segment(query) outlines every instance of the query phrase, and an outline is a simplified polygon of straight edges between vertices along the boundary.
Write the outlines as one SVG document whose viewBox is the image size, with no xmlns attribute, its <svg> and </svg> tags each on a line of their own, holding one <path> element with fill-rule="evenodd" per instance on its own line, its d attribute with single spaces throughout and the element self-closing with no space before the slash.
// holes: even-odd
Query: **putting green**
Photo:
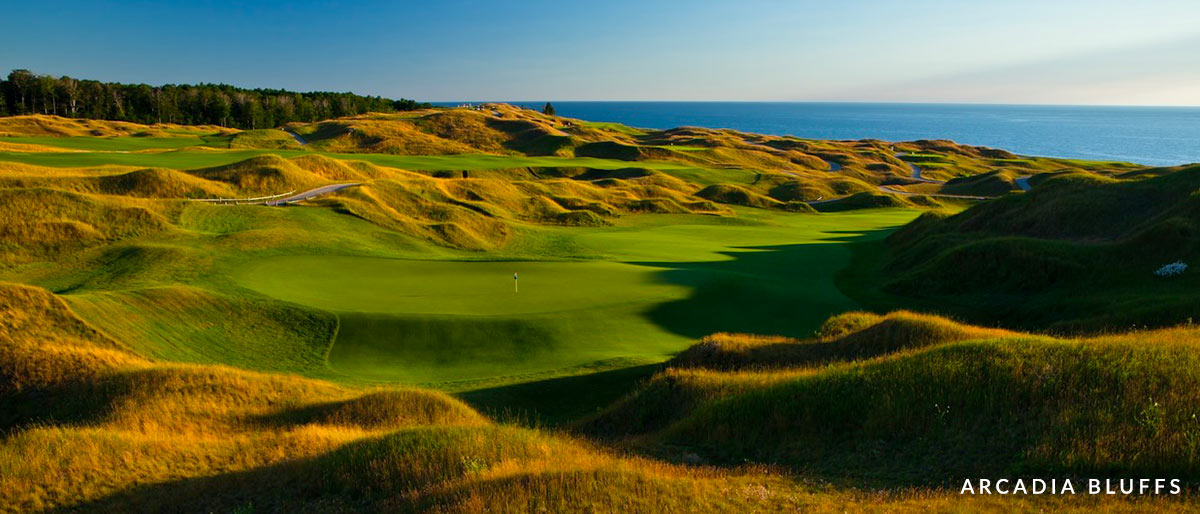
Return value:
<svg viewBox="0 0 1200 514">
<path fill-rule="evenodd" d="M 287 256 L 263 260 L 239 270 L 234 277 L 244 286 L 280 299 L 337 312 L 342 326 L 328 360 L 333 370 L 361 378 L 426 383 L 529 374 L 615 358 L 658 360 L 687 344 L 687 338 L 663 329 L 646 318 L 645 313 L 655 305 L 685 299 L 691 289 L 662 281 L 658 268 L 606 261 L 558 262 L 520 261 L 429 261 L 357 257 Z M 513 273 L 519 273 L 519 292 L 514 286 Z"/>
<path fill-rule="evenodd" d="M 266 257 L 231 268 L 229 273 L 239 285 L 276 298 L 337 313 L 339 332 L 327 358 L 334 372 L 357 379 L 433 384 L 453 390 L 479 384 L 522 381 L 524 377 L 571 374 L 581 370 L 662 361 L 706 334 L 727 331 L 808 336 L 828 315 L 858 307 L 835 287 L 833 277 L 850 262 L 846 240 L 883 236 L 881 230 L 912 220 L 916 212 L 893 210 L 821 215 L 768 214 L 759 219 L 692 216 L 632 217 L 616 227 L 572 228 L 538 228 L 530 240 L 556 241 L 563 258 L 587 256 L 587 260 L 421 260 L 354 256 L 296 255 Z M 519 291 L 514 291 L 513 273 L 519 273 Z"/>
<path fill-rule="evenodd" d="M 656 279 L 656 269 L 616 262 L 460 261 L 425 261 L 355 257 L 292 256 L 268 259 L 246 267 L 237 274 L 238 281 L 246 287 L 293 302 L 333 311 L 411 314 L 443 314 L 488 316 L 556 312 L 623 304 L 662 301 L 686 296 L 687 288 L 663 283 Z M 519 274 L 519 292 L 513 278 L 514 273 Z"/>
</svg>

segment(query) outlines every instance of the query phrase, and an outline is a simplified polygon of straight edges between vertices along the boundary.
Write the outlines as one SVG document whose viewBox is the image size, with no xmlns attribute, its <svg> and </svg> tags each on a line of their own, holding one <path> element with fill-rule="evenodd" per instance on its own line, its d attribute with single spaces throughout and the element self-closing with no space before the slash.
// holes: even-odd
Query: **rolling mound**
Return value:
<svg viewBox="0 0 1200 514">
<path fill-rule="evenodd" d="M 880 283 L 952 308 L 977 305 L 1042 326 L 1102 313 L 1106 321 L 1179 320 L 1193 312 L 1191 274 L 1145 285 L 1139 258 L 1192 253 L 1194 172 L 1034 158 L 946 142 L 818 141 L 695 128 L 655 131 L 555 117 L 499 103 L 476 107 L 361 116 L 290 126 L 308 145 L 277 129 L 219 133 L 213 128 L 90 126 L 74 119 L 7 120 L 15 134 L 94 149 L 78 152 L 22 151 L 0 166 L 0 252 L 3 279 L 45 286 L 0 285 L 0 510 L 187 511 L 764 511 L 964 508 L 953 481 L 975 475 L 1172 476 L 1199 481 L 1194 430 L 1198 332 L 1190 327 L 1076 339 L 972 326 L 913 312 L 847 314 L 827 320 L 816 339 L 798 339 L 829 313 L 853 306 L 826 272 L 848 264 L 848 238 L 869 246 L 916 213 L 892 210 L 797 216 L 781 211 L 943 207 L 935 195 L 958 192 L 1000 197 L 955 214 L 929 214 L 889 240 L 894 266 Z M 480 408 L 519 420 L 526 404 L 560 409 L 560 423 L 590 414 L 572 434 L 495 422 L 448 394 L 393 386 L 399 369 L 406 381 L 479 388 L 462 394 Z M 195 196 L 248 197 L 350 182 L 360 184 L 286 208 L 180 201 Z M 971 498 L 966 510 L 1095 508 L 1098 503 L 1056 498 Z M 656 370 L 670 351 L 715 330 L 767 331 L 796 337 L 713 334 Z M 1105 499 L 1101 506 L 1187 508 L 1187 501 Z M 1111 279 L 1096 296 L 1061 299 L 1097 277 Z M 132 143 L 188 135 L 184 146 Z M 625 398 L 595 413 L 642 377 L 651 377 Z M 1033 191 L 1008 194 L 1027 175 Z M 509 277 L 520 267 L 520 298 Z"/>
<path fill-rule="evenodd" d="M 956 178 L 948 181 L 938 192 L 946 194 L 996 197 L 1021 188 L 1015 183 L 1021 172 L 1017 170 L 995 170 L 976 175 Z"/>
<path fill-rule="evenodd" d="M 693 127 L 656 131 L 563 118 L 504 104 L 487 104 L 465 108 L 441 108 L 390 114 L 372 113 L 313 123 L 291 123 L 283 130 L 220 131 L 213 127 L 150 126 L 40 116 L 8 118 L 11 135 L 48 138 L 92 136 L 105 144 L 70 143 L 62 145 L 111 153 L 98 160 L 88 151 L 78 152 L 91 162 L 146 163 L 131 174 L 104 178 L 101 184 L 73 184 L 70 180 L 42 182 L 40 176 L 9 179 L 23 187 L 57 187 L 74 191 L 137 196 L 146 198 L 253 197 L 305 190 L 336 182 L 361 182 L 398 178 L 396 168 L 405 168 L 382 155 L 454 157 L 465 164 L 461 170 L 438 161 L 430 175 L 446 179 L 468 178 L 528 182 L 572 178 L 615 191 L 579 201 L 553 191 L 522 209 L 505 208 L 504 219 L 577 226 L 607 225 L 619 213 L 731 212 L 720 204 L 801 212 L 863 209 L 883 207 L 941 208 L 940 195 L 1000 196 L 1016 189 L 1015 178 L 1051 174 L 1080 174 L 1099 177 L 1138 172 L 1142 167 L 1117 163 L 1098 163 L 1016 156 L 1003 151 L 940 141 L 889 143 L 878 141 L 822 141 Z M 504 240 L 504 233 L 480 234 L 495 227 L 448 214 L 439 224 L 401 210 L 396 219 L 375 200 L 325 202 L 394 230 L 406 231 L 419 238 L 472 249 L 493 247 Z M 227 148 L 252 157 L 214 166 L 211 156 Z M 190 181 L 160 169 L 176 169 L 217 184 Z M 154 145 L 133 144 L 137 137 L 102 139 L 96 136 L 153 136 Z M 355 162 L 321 152 L 363 153 L 363 161 Z M 452 206 L 418 206 L 418 211 L 454 213 Z M 177 160 L 211 163 L 174 168 L 161 163 Z M 193 139 L 182 146 L 167 141 L 176 135 Z M 612 169 L 610 162 L 629 162 L 628 170 Z M 507 159 L 521 161 L 510 168 L 495 165 Z M 565 160 L 543 165 L 536 158 Z M 127 157 L 128 152 L 146 152 L 146 157 Z M 481 210 L 494 214 L 497 209 L 476 204 Z M 288 131 L 307 142 L 301 146 Z"/>
<path fill-rule="evenodd" d="M 152 210 L 132 202 L 51 189 L 33 188 L 0 189 L 0 218 L 11 221 L 0 227 L 0 261 L 7 263 L 24 262 L 34 257 L 47 257 L 78 249 L 137 236 L 167 231 L 171 226 L 166 219 Z"/>
<path fill-rule="evenodd" d="M 181 172 L 172 170 L 151 168 L 115 175 L 100 177 L 95 180 L 97 193 L 131 196 L 147 198 L 198 198 L 231 197 L 236 195 L 231 188 Z"/>
<path fill-rule="evenodd" d="M 187 171 L 192 175 L 207 180 L 228 183 L 243 193 L 257 195 L 269 195 L 314 188 L 329 182 L 313 173 L 298 166 L 290 160 L 274 155 L 264 155 L 222 166 Z"/>
<path fill-rule="evenodd" d="M 1189 327 L 1092 339 L 1057 339 L 958 325 L 943 319 L 901 313 L 850 321 L 849 331 L 833 339 L 806 341 L 721 336 L 701 343 L 675 361 L 690 368 L 674 368 L 660 374 L 606 412 L 581 425 L 581 431 L 605 437 L 623 436 L 628 443 L 660 456 L 692 452 L 719 462 L 744 459 L 793 466 L 826 476 L 869 477 L 889 483 L 937 483 L 990 473 L 1039 476 L 1066 474 L 1117 476 L 1168 475 L 1196 479 L 1200 472 L 1188 441 L 1192 428 L 1189 406 L 1200 391 L 1200 377 L 1195 372 L 1200 333 Z M 827 367 L 830 358 L 849 362 Z"/>
<path fill-rule="evenodd" d="M 906 350 L 966 340 L 1017 336 L 1014 332 L 961 325 L 942 318 L 902 311 L 883 316 L 866 313 L 848 313 L 829 319 L 821 330 L 826 336 L 816 340 L 802 341 L 789 338 L 743 334 L 715 334 L 707 337 L 670 361 L 670 365 L 681 368 L 697 368 L 731 370 L 808 366 L 817 366 L 833 362 L 861 360 Z"/>
<path fill-rule="evenodd" d="M 695 187 L 684 181 L 653 170 L 595 170 L 571 179 L 509 180 L 490 178 L 439 178 L 404 172 L 391 173 L 392 178 L 375 180 L 322 201 L 326 205 L 385 227 L 455 247 L 477 250 L 492 248 L 506 242 L 513 221 L 576 226 L 595 226 L 608 224 L 607 219 L 626 213 L 727 213 L 725 209 L 692 196 Z"/>
<path fill-rule="evenodd" d="M 217 126 L 158 124 L 148 126 L 129 122 L 87 119 L 77 119 L 48 115 L 25 115 L 19 116 L 0 117 L 0 137 L 31 136 L 45 136 L 58 137 L 71 136 L 80 137 L 85 136 L 96 137 L 153 135 L 157 137 L 169 137 L 173 135 L 189 136 L 233 131 Z"/>
<path fill-rule="evenodd" d="M 840 178 L 851 178 L 874 186 L 905 179 L 913 174 L 913 166 L 920 167 L 926 180 L 939 181 L 1005 170 L 1024 176 L 1049 171 L 1127 172 L 1141 167 L 1119 163 L 1095 164 L 1070 160 L 1020 157 L 1001 150 L 963 145 L 947 141 L 918 141 L 902 143 L 820 141 L 693 127 L 651 131 L 551 116 L 505 104 L 485 104 L 471 108 L 442 109 L 390 115 L 370 114 L 314 124 L 294 124 L 290 127 L 322 149 L 346 152 L 371 152 L 437 155 L 472 153 L 599 158 L 635 162 L 672 162 L 715 169 L 740 169 L 785 174 L 797 183 L 819 187 L 832 171 Z M 994 194 L 1008 192 L 993 186 L 982 189 Z"/>
<path fill-rule="evenodd" d="M 375 120 L 358 121 L 351 119 L 319 123 L 313 126 L 293 126 L 294 130 L 308 141 L 311 147 L 330 151 L 382 153 L 413 155 L 438 155 L 475 152 L 475 149 L 463 143 L 448 140 L 420 131 L 409 122 L 400 120 L 392 123 L 386 123 Z"/>
<path fill-rule="evenodd" d="M 444 197 L 431 183 L 384 180 L 353 189 L 325 202 L 339 210 L 403 233 L 415 235 L 459 248 L 481 250 L 493 247 L 503 242 L 508 232 L 508 226 L 492 217 L 489 213 L 481 212 L 470 207 L 436 200 Z"/>
<path fill-rule="evenodd" d="M 68 150 L 61 148 L 47 145 L 31 144 L 6 141 L 0 140 L 0 152 L 42 153 L 56 152 L 63 152 Z"/>
<path fill-rule="evenodd" d="M 274 129 L 260 129 L 243 131 L 233 134 L 228 143 L 228 148 L 262 148 L 285 149 L 296 149 L 302 147 L 292 135 L 282 130 Z"/>
<path fill-rule="evenodd" d="M 414 121 L 418 128 L 437 137 L 464 143 L 475 149 L 490 153 L 515 151 L 530 155 L 570 155 L 570 149 L 577 144 L 576 140 L 555 127 L 552 117 L 540 116 L 533 112 L 526 113 L 508 107 L 492 106 L 493 115 L 482 111 L 454 110 L 432 114 Z"/>
<path fill-rule="evenodd" d="M 154 363 L 113 347 L 111 340 L 80 322 L 62 302 L 43 290 L 0 283 L 0 305 L 5 306 L 0 345 L 0 425 L 9 433 L 0 444 L 0 490 L 9 509 L 32 510 L 72 508 L 87 510 L 207 510 L 314 508 L 330 511 L 375 510 L 474 510 L 479 504 L 519 511 L 548 505 L 556 510 L 570 509 L 582 498 L 595 506 L 666 510 L 714 507 L 739 511 L 755 505 L 796 505 L 784 496 L 724 493 L 729 487 L 795 488 L 785 480 L 765 473 L 698 470 L 612 455 L 576 440 L 528 429 L 494 425 L 462 403 L 441 393 L 399 388 L 356 389 L 289 376 L 259 374 L 225 367 Z"/>
<path fill-rule="evenodd" d="M 0 174 L 0 188 L 50 188 L 74 192 L 161 199 L 199 198 L 208 197 L 230 197 L 236 194 L 233 189 L 224 184 L 205 180 L 180 171 L 164 168 L 127 169 L 119 167 L 87 168 L 65 172 L 31 166 L 6 163 Z"/>
<path fill-rule="evenodd" d="M 385 168 L 361 161 L 344 161 L 316 154 L 295 157 L 289 160 L 299 167 L 306 170 L 323 179 L 337 182 L 364 181 L 396 176 L 397 171 Z"/>
<path fill-rule="evenodd" d="M 822 212 L 840 212 L 852 210 L 876 208 L 911 208 L 929 207 L 938 208 L 944 204 L 937 199 L 920 195 L 908 196 L 891 193 L 867 192 L 853 194 L 845 197 L 813 204 L 816 210 Z"/>
<path fill-rule="evenodd" d="M 98 346 L 107 349 L 119 349 L 123 347 L 77 317 L 61 299 L 41 288 L 5 282 L 0 282 L 0 312 L 3 316 L 0 320 L 0 334 L 8 338 L 22 337 L 29 338 L 60 339 Z"/>
<path fill-rule="evenodd" d="M 1200 167 L 1191 166 L 1141 179 L 1116 179 L 1089 174 L 1067 173 L 1044 176 L 1027 194 L 1009 196 L 978 205 L 951 217 L 930 213 L 889 237 L 890 256 L 883 269 L 888 276 L 884 289 L 894 295 L 921 298 L 944 306 L 944 310 L 978 320 L 991 319 L 1013 326 L 1052 328 L 1058 330 L 1100 330 L 1121 328 L 1133 323 L 1160 326 L 1186 322 L 1200 304 L 1194 292 L 1195 280 L 1189 272 L 1172 278 L 1154 275 L 1161 266 L 1178 261 L 1188 263 L 1200 257 L 1197 232 L 1199 202 L 1193 192 L 1200 184 Z M 1011 301 L 1020 295 L 1024 301 Z"/>
<path fill-rule="evenodd" d="M 961 500 L 949 492 L 932 491 L 913 496 L 809 485 L 765 468 L 711 468 L 619 455 L 567 435 L 495 423 L 443 393 L 401 388 L 356 388 L 292 376 L 255 373 L 222 366 L 200 366 L 149 361 L 114 346 L 112 340 L 78 320 L 66 305 L 42 289 L 0 283 L 0 321 L 0 424 L 8 433 L 0 443 L 0 492 L 13 510 L 163 511 L 310 510 L 349 512 L 365 510 L 446 512 L 555 510 L 710 511 L 792 511 L 803 508 L 901 511 Z M 967 498 L 973 509 L 1046 508 L 1087 510 L 1096 506 L 1057 498 Z M 821 405 L 821 398 L 785 381 L 790 404 Z M 770 441 L 780 424 L 776 420 L 742 432 L 757 441 Z M 1175 422 L 1152 411 L 1138 418 L 1169 433 Z M 833 427 L 813 434 L 792 427 L 787 434 L 817 440 L 825 430 L 855 429 L 836 418 Z M 680 442 L 697 439 L 686 421 L 667 433 Z M 751 386 L 740 399 L 747 414 L 759 409 Z M 913 419 L 913 409 L 898 407 L 880 412 Z M 1157 467 L 1176 470 L 1178 449 Z M 725 438 L 728 428 L 718 422 L 708 439 Z M 732 444 L 730 450 L 757 457 L 759 451 Z M 1162 408 L 1169 409 L 1183 398 L 1163 398 Z M 1127 500 L 1113 498 L 1104 504 L 1120 508 Z M 945 423 L 955 428 L 960 418 L 946 415 Z M 1154 501 L 1165 508 L 1182 508 L 1183 504 Z M 1153 444 L 1147 457 L 1162 457 Z M 1119 348 L 1119 340 L 1097 343 Z"/>
<path fill-rule="evenodd" d="M 712 185 L 696 193 L 699 197 L 721 203 L 751 207 L 765 208 L 780 207 L 782 202 L 757 194 L 745 188 L 734 185 Z"/>
<path fill-rule="evenodd" d="M 755 185 L 757 189 L 761 191 L 765 190 L 767 196 L 781 202 L 799 201 L 813 203 L 828 199 L 845 198 L 858 193 L 867 193 L 877 191 L 877 187 L 869 183 L 855 178 L 844 176 L 827 177 L 822 180 L 798 180 L 791 176 L 777 174 L 762 177 Z"/>
</svg>

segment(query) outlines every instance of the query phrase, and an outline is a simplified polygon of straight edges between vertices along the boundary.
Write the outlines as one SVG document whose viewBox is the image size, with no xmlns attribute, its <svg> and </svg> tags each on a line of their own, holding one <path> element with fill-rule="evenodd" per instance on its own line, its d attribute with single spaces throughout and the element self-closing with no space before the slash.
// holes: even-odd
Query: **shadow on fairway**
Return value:
<svg viewBox="0 0 1200 514">
<path fill-rule="evenodd" d="M 332 347 L 329 359 L 341 370 L 368 377 L 392 378 L 395 370 L 418 363 L 427 367 L 462 365 L 464 360 L 477 362 L 481 365 L 494 366 L 514 365 L 553 350 L 554 335 L 539 326 L 516 319 L 499 319 L 446 316 L 410 316 L 363 313 L 343 313 L 337 343 Z"/>
<path fill-rule="evenodd" d="M 834 279 L 846 264 L 852 252 L 850 246 L 879 240 L 890 233 L 889 229 L 866 232 L 850 231 L 830 231 L 831 237 L 815 243 L 758 247 L 737 247 L 735 251 L 721 252 L 732 260 L 709 262 L 639 262 L 634 264 L 663 268 L 660 278 L 665 282 L 690 287 L 693 291 L 687 298 L 658 305 L 646 313 L 648 319 L 667 330 L 692 338 L 699 338 L 717 332 L 730 332 L 809 337 L 829 316 L 860 307 L 837 287 Z"/>
<path fill-rule="evenodd" d="M 819 243 L 761 247 L 744 247 L 724 254 L 733 258 L 727 261 L 670 263 L 640 262 L 634 264 L 663 268 L 661 280 L 690 287 L 694 291 L 685 299 L 661 304 L 644 313 L 652 322 L 668 330 L 692 338 L 698 338 L 717 332 L 740 332 L 808 337 L 831 315 L 859 307 L 854 301 L 844 295 L 835 284 L 835 277 L 845 264 L 847 255 L 861 247 L 869 250 L 892 230 L 866 231 L 829 231 L 831 237 Z M 638 383 L 664 368 L 664 363 L 620 368 L 594 373 L 514 384 L 460 393 L 458 397 L 490 416 L 525 424 L 557 426 L 579 419 L 611 404 L 635 388 Z"/>
</svg>

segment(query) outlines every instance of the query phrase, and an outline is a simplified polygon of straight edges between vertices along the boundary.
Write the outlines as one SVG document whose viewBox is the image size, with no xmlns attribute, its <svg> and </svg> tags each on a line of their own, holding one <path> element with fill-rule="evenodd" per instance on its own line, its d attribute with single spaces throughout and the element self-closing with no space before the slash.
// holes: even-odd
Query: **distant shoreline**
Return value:
<svg viewBox="0 0 1200 514">
<path fill-rule="evenodd" d="M 947 139 L 966 144 L 1001 148 L 1023 155 L 1076 159 L 1123 161 L 1153 166 L 1169 166 L 1200 162 L 1200 107 L 1108 106 L 828 102 L 753 102 L 553 101 L 559 115 L 597 122 L 612 122 L 653 129 L 667 129 L 682 126 L 722 128 L 772 135 L 787 135 L 810 139 L 908 141 L 922 139 Z M 507 101 L 514 105 L 539 109 L 545 101 Z M 464 102 L 435 102 L 435 105 L 457 105 Z"/>
<path fill-rule="evenodd" d="M 583 103 L 606 104 L 765 104 L 792 105 L 857 105 L 914 106 L 983 107 L 1077 108 L 1124 109 L 1189 109 L 1200 110 L 1200 105 L 1151 105 L 1119 104 L 1028 104 L 937 102 L 885 102 L 863 101 L 812 101 L 798 100 L 794 101 L 780 100 L 767 101 L 753 100 L 549 100 L 556 104 Z M 539 109 L 547 100 L 464 100 L 462 101 L 433 101 L 428 103 L 438 107 L 449 107 L 466 104 L 501 103 Z"/>
</svg>

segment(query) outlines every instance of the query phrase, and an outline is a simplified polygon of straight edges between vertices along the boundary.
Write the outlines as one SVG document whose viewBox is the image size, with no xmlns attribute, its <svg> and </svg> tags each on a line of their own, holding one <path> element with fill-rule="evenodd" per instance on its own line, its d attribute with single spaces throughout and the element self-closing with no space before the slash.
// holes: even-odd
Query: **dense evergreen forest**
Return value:
<svg viewBox="0 0 1200 514">
<path fill-rule="evenodd" d="M 428 108 L 430 104 L 404 99 L 395 100 L 374 96 L 363 96 L 350 93 L 310 92 L 301 93 L 274 89 L 244 89 L 221 84 L 177 85 L 152 86 L 144 84 L 125 84 L 34 74 L 28 70 L 18 69 L 11 72 L 0 84 L 0 116 L 30 114 L 50 114 L 68 117 L 126 121 L 141 123 L 209 124 L 246 129 L 270 128 L 294 121 L 308 122 L 369 112 L 390 112 Z"/>
</svg>

